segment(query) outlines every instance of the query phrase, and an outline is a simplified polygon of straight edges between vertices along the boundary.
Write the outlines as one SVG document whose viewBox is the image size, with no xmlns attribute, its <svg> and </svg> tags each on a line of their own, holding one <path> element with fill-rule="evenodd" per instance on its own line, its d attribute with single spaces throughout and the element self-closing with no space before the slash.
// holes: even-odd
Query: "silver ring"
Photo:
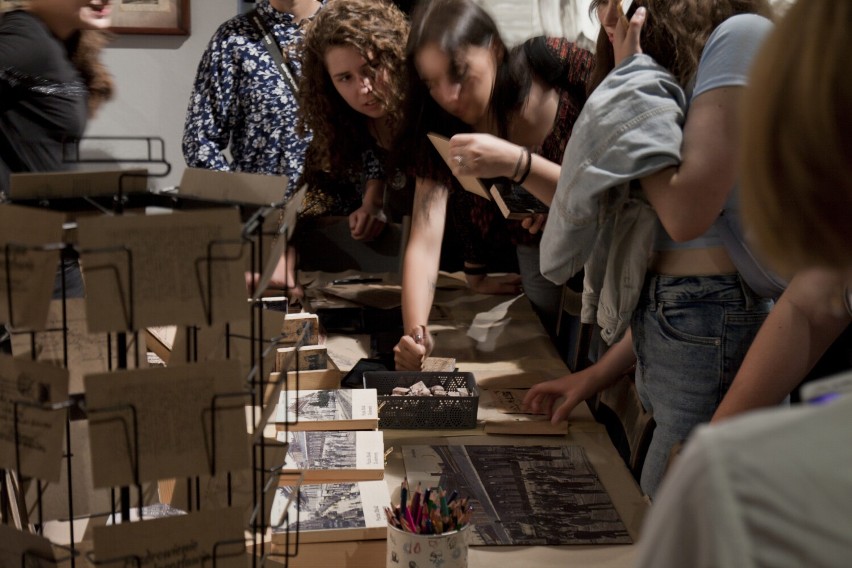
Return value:
<svg viewBox="0 0 852 568">
<path fill-rule="evenodd" d="M 458 167 L 460 168 L 464 167 L 462 155 L 456 155 L 454 158 L 455 162 L 456 162 Z"/>
</svg>

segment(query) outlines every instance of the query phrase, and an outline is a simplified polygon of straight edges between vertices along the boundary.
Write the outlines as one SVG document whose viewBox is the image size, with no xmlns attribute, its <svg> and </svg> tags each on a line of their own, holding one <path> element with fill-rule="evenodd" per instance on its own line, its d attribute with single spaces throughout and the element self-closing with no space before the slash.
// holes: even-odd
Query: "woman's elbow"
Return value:
<svg viewBox="0 0 852 568">
<path fill-rule="evenodd" d="M 671 227 L 665 227 L 670 238 L 677 243 L 682 243 L 690 241 L 699 237 L 707 231 L 693 226 L 676 226 Z"/>
</svg>

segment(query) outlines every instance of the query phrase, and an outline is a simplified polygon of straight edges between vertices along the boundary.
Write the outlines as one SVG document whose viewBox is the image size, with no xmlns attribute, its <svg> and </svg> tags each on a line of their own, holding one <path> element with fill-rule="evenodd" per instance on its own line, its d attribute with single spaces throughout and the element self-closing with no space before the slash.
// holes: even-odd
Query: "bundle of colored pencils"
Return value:
<svg viewBox="0 0 852 568">
<path fill-rule="evenodd" d="M 468 504 L 468 498 L 458 498 L 458 492 L 454 491 L 448 496 L 445 490 L 439 487 L 422 490 L 419 482 L 414 491 L 410 492 L 408 483 L 406 478 L 402 483 L 400 499 L 400 505 L 391 507 L 385 507 L 385 512 L 390 525 L 407 532 L 428 535 L 435 535 L 459 530 L 468 524 L 473 513 L 473 506 Z"/>
</svg>

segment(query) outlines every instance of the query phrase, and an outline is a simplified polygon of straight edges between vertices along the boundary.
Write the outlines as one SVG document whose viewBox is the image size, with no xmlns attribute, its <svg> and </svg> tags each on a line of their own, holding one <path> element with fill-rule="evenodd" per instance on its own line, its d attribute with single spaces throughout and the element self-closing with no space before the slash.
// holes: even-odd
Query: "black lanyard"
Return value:
<svg viewBox="0 0 852 568">
<path fill-rule="evenodd" d="M 262 36 L 264 45 L 275 62 L 280 71 L 282 76 L 290 88 L 294 96 L 298 96 L 299 90 L 298 85 L 288 64 L 272 33 L 268 31 L 257 9 L 253 9 L 248 15 L 249 19 Z"/>
</svg>

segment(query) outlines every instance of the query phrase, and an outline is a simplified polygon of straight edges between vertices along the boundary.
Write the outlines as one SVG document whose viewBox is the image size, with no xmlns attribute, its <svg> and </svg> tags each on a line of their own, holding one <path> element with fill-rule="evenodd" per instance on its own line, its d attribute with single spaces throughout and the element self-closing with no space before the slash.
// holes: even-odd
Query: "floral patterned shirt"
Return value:
<svg viewBox="0 0 852 568">
<path fill-rule="evenodd" d="M 403 215 L 410 215 L 412 210 L 413 190 L 413 180 L 397 169 L 389 170 L 386 165 L 390 162 L 389 153 L 369 137 L 368 146 L 362 151 L 360 163 L 354 164 L 336 177 L 322 172 L 311 172 L 305 177 L 310 177 L 308 190 L 299 214 L 300 221 L 323 216 L 348 216 L 362 205 L 367 183 L 373 180 L 381 180 L 385 185 L 383 209 L 389 220 L 401 223 Z"/>
<path fill-rule="evenodd" d="M 296 132 L 298 101 L 263 43 L 261 34 L 253 25 L 246 13 L 230 19 L 217 29 L 201 59 L 188 108 L 183 139 L 183 153 L 188 166 L 219 170 L 229 170 L 282 175 L 288 176 L 289 182 L 282 197 L 288 198 L 296 189 L 303 170 L 304 156 L 310 136 L 300 137 Z M 297 79 L 301 71 L 300 52 L 306 20 L 295 23 L 291 14 L 277 11 L 266 1 L 258 2 L 258 13 L 277 41 Z M 228 147 L 233 159 L 229 162 L 223 152 Z"/>
</svg>

